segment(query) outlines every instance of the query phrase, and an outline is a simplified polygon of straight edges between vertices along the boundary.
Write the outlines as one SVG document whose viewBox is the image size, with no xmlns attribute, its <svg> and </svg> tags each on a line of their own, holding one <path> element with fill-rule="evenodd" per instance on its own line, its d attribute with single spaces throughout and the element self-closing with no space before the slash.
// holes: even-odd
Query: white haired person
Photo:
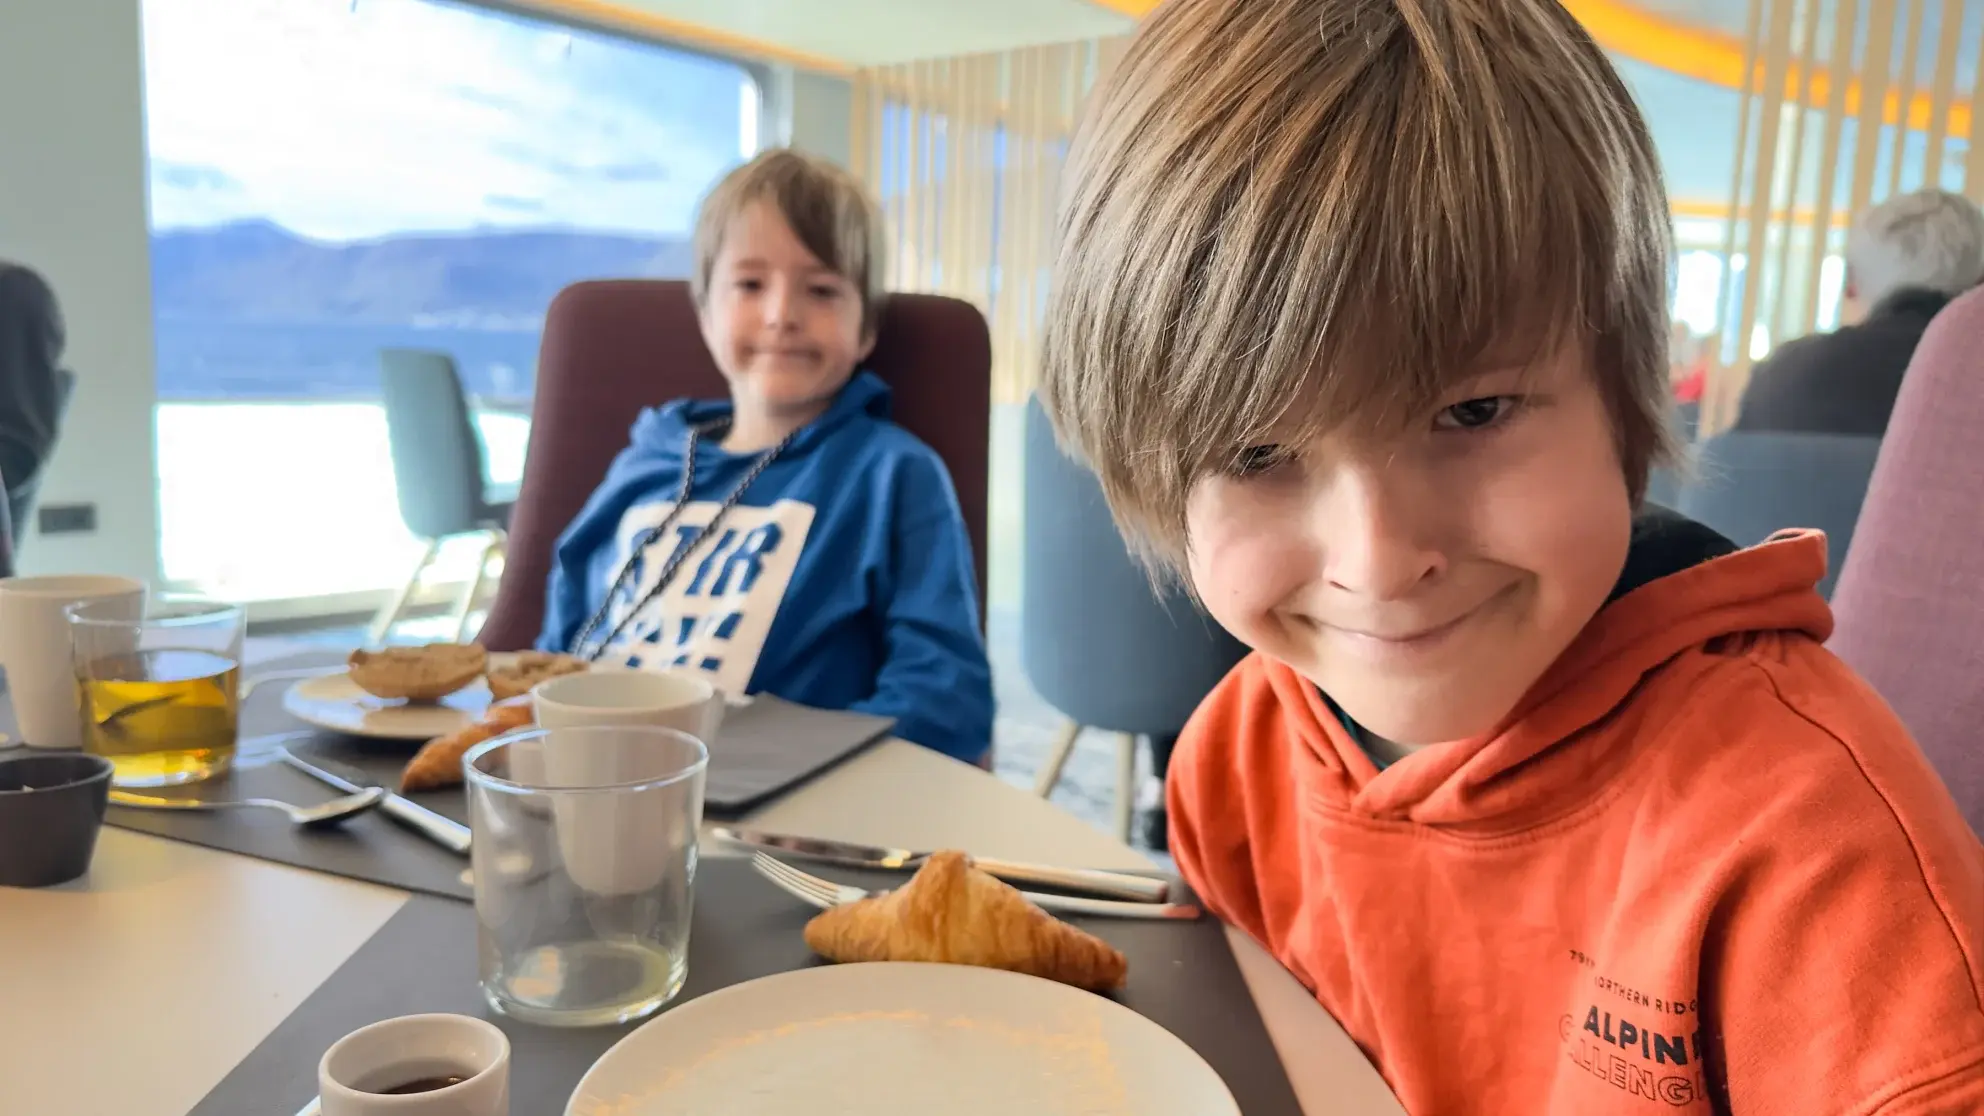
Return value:
<svg viewBox="0 0 1984 1116">
<path fill-rule="evenodd" d="M 1866 212 L 1848 235 L 1844 318 L 1851 322 L 1841 329 L 1788 341 L 1754 369 L 1735 425 L 1738 430 L 1883 435 L 1913 352 L 1933 317 L 1953 298 L 1984 281 L 1984 212 L 1965 197 L 1940 190 L 1925 190 L 1895 197 Z"/>
</svg>

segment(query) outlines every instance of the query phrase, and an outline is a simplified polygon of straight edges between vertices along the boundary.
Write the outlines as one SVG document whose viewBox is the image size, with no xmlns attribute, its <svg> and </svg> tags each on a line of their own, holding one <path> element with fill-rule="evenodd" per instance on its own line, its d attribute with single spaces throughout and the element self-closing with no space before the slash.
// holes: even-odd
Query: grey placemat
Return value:
<svg viewBox="0 0 1984 1116">
<path fill-rule="evenodd" d="M 119 827 L 411 891 L 460 899 L 472 895 L 460 877 L 467 861 L 373 812 L 332 831 L 298 831 L 276 812 L 170 813 L 112 806 L 105 820 Z M 882 739 L 894 722 L 884 717 L 808 708 L 764 695 L 728 712 L 711 752 L 705 810 L 712 817 L 734 817 L 822 773 Z M 319 733 L 287 744 L 300 754 L 355 781 L 397 785 L 399 772 L 419 743 Z M 302 803 L 322 801 L 336 792 L 277 761 L 244 759 L 228 776 L 157 794 L 222 798 L 258 796 Z M 257 686 L 241 713 L 244 740 L 304 727 L 280 708 L 284 682 Z M 458 787 L 408 796 L 426 807 L 458 821 L 467 822 L 466 798 Z M 336 654 L 324 653 L 268 664 L 269 668 L 342 661 Z"/>
<path fill-rule="evenodd" d="M 380 1019 L 420 1012 L 455 1012 L 489 1018 L 508 1034 L 513 1045 L 512 1112 L 517 1116 L 558 1116 L 583 1073 L 632 1027 L 563 1030 L 534 1027 L 496 1016 L 483 1005 L 475 983 L 475 921 L 470 906 L 415 896 L 203 1099 L 190 1116 L 287 1116 L 315 1094 L 315 1068 L 324 1050 L 341 1035 Z M 1129 984 L 1115 998 L 1179 1036 L 1221 1074 L 1246 1116 L 1300 1116 L 1301 1111 L 1219 923 L 1209 917 L 1190 923 L 1073 919 L 1124 952 L 1129 962 Z M 730 985 L 819 963 L 802 942 L 801 928 L 812 913 L 756 877 L 742 859 L 706 859 L 698 879 L 688 981 L 679 1003 Z M 836 871 L 829 874 L 851 883 L 886 884 L 890 877 Z"/>
</svg>

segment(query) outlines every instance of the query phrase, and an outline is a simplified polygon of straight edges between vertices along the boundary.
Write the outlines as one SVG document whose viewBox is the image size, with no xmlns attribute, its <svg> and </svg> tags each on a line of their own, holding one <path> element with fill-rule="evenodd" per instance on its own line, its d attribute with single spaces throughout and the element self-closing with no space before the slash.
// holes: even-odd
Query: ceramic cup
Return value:
<svg viewBox="0 0 1984 1116">
<path fill-rule="evenodd" d="M 5 668 L 7 687 L 24 742 L 34 748 L 72 750 L 81 746 L 81 726 L 69 620 L 64 611 L 72 604 L 103 601 L 102 609 L 125 612 L 134 621 L 144 612 L 146 588 L 142 582 L 115 576 L 75 575 L 0 579 L 0 666 Z"/>
<path fill-rule="evenodd" d="M 724 693 L 700 672 L 681 670 L 656 671 L 625 669 L 605 669 L 555 677 L 540 684 L 531 692 L 538 726 L 549 729 L 601 726 L 648 725 L 675 729 L 710 744 L 717 734 L 726 706 Z"/>
<path fill-rule="evenodd" d="M 392 1018 L 363 1027 L 341 1038 L 326 1051 L 317 1070 L 322 1116 L 508 1116 L 510 1045 L 504 1033 L 485 1020 L 454 1014 L 423 1014 Z M 420 1091 L 396 1092 L 411 1087 Z"/>
<path fill-rule="evenodd" d="M 84 874 L 90 866 L 105 810 L 112 771 L 111 763 L 101 757 L 78 754 L 27 754 L 0 759 L 0 887 L 43 887 L 67 882 Z"/>
</svg>

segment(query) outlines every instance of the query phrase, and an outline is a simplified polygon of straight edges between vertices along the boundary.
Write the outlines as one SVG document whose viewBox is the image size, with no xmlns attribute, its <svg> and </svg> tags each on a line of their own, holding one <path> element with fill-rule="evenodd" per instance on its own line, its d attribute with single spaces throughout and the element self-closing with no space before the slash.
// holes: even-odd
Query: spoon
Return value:
<svg viewBox="0 0 1984 1116">
<path fill-rule="evenodd" d="M 148 809 L 208 811 L 242 807 L 259 807 L 282 811 L 294 825 L 307 829 L 324 829 L 338 826 L 347 819 L 372 810 L 383 801 L 387 793 L 384 787 L 374 787 L 311 806 L 299 806 L 275 799 L 249 798 L 225 800 L 207 800 L 157 797 L 116 790 L 109 793 L 111 805 Z"/>
</svg>

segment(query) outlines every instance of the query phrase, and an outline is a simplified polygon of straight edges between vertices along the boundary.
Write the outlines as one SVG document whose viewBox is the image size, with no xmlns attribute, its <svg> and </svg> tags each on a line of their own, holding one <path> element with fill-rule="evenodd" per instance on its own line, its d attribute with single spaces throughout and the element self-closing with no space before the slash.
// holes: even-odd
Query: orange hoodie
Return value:
<svg viewBox="0 0 1984 1116">
<path fill-rule="evenodd" d="M 1252 655 L 1206 701 L 1181 739 L 1171 770 L 1171 837 L 1182 872 L 1213 910 L 1254 936 L 1308 987 L 1370 1056 L 1413 1116 L 1767 1116 L 1974 1116 L 1984 1112 L 1984 850 L 1899 724 L 1871 691 L 1822 647 L 1831 615 L 1813 587 L 1825 569 L 1823 538 L 1793 534 L 1656 579 L 1608 604 L 1493 735 L 1423 749 L 1380 772 L 1311 683 L 1281 663 Z"/>
</svg>

